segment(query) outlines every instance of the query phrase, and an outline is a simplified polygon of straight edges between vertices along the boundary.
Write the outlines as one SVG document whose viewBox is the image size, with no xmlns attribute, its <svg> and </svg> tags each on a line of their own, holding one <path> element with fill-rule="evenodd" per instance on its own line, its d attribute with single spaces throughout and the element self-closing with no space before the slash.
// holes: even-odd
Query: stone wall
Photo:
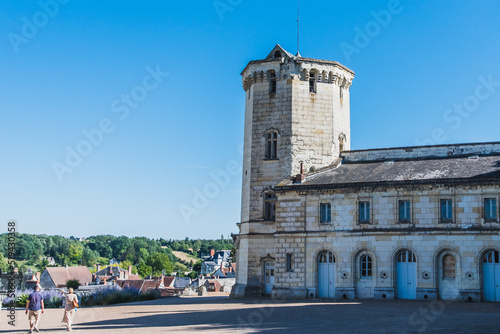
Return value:
<svg viewBox="0 0 500 334">
<path fill-rule="evenodd" d="M 500 221 L 485 221 L 483 215 L 483 201 L 485 197 L 498 199 L 500 192 L 499 186 L 482 187 L 476 186 L 458 186 L 453 188 L 437 187 L 421 187 L 412 190 L 388 189 L 378 192 L 374 189 L 373 193 L 351 192 L 309 192 L 303 195 L 292 192 L 280 193 L 278 213 L 276 224 L 276 277 L 273 298 L 293 298 L 317 296 L 318 278 L 318 254 L 322 251 L 332 251 L 335 257 L 336 298 L 397 298 L 396 283 L 396 256 L 400 250 L 409 250 L 415 254 L 417 261 L 417 299 L 437 298 L 439 292 L 447 291 L 446 299 L 481 300 L 481 258 L 486 250 L 500 250 Z M 453 198 L 454 218 L 453 223 L 442 223 L 440 219 L 439 198 Z M 456 278 L 452 280 L 443 280 L 442 256 L 451 253 L 456 260 Z M 398 203 L 400 199 L 411 199 L 412 220 L 407 223 L 398 223 Z M 362 252 L 369 254 L 373 262 L 373 276 L 369 279 L 361 279 L 359 257 Z M 371 224 L 359 224 L 357 210 L 359 200 L 371 202 Z M 320 224 L 319 203 L 332 203 L 332 224 Z M 285 267 L 286 254 L 293 254 L 293 267 L 290 271 Z"/>
<path fill-rule="evenodd" d="M 381 149 L 359 150 L 343 152 L 341 156 L 345 162 L 354 161 L 367 161 L 380 160 L 403 159 L 410 159 L 428 157 L 445 157 L 469 155 L 477 155 L 500 154 L 500 142 L 495 142 L 491 143 L 461 144 L 427 146 L 406 147 Z"/>
</svg>

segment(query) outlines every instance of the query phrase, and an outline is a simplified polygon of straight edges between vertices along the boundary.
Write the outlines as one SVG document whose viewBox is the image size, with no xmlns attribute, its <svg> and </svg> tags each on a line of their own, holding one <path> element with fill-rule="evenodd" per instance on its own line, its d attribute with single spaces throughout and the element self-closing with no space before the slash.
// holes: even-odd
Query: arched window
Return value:
<svg viewBox="0 0 500 334">
<path fill-rule="evenodd" d="M 372 276 L 372 260 L 371 256 L 367 255 L 368 254 L 363 254 L 360 258 L 360 268 L 361 278 L 371 278 Z"/>
<path fill-rule="evenodd" d="M 397 262 L 416 262 L 416 258 L 414 254 L 410 251 L 406 250 L 399 253 L 397 258 Z"/>
<path fill-rule="evenodd" d="M 268 160 L 276 160 L 278 159 L 277 154 L 277 145 L 278 133 L 275 131 L 268 131 L 265 136 L 266 140 L 265 153 L 265 159 Z"/>
<path fill-rule="evenodd" d="M 454 279 L 456 276 L 456 260 L 454 256 L 450 254 L 446 254 L 448 255 L 443 256 L 442 262 L 443 270 L 443 279 Z"/>
<path fill-rule="evenodd" d="M 497 251 L 492 251 L 494 250 L 487 252 L 483 257 L 483 263 L 500 263 L 499 254 L 499 252 Z"/>
<path fill-rule="evenodd" d="M 277 50 L 276 52 L 275 50 L 274 57 L 275 58 L 281 58 L 282 56 L 281 51 Z"/>
<path fill-rule="evenodd" d="M 335 258 L 332 252 L 327 251 L 323 251 L 323 252 L 319 254 L 318 259 L 318 263 L 335 263 Z"/>
</svg>

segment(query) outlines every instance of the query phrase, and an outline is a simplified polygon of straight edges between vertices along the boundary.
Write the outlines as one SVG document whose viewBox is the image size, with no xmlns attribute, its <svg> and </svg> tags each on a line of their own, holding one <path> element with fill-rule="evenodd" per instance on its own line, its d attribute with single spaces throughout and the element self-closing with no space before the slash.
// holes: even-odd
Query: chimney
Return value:
<svg viewBox="0 0 500 334">
<path fill-rule="evenodd" d="M 210 255 L 212 258 L 215 254 L 215 250 L 213 249 L 211 249 L 210 254 Z"/>
<path fill-rule="evenodd" d="M 130 264 L 128 267 L 128 275 L 132 275 L 132 267 Z"/>
<path fill-rule="evenodd" d="M 34 275 L 36 275 L 36 278 L 37 282 L 40 282 L 40 274 L 41 276 L 40 272 L 38 272 Z"/>
<path fill-rule="evenodd" d="M 303 169 L 303 162 L 300 162 L 300 175 L 299 173 L 296 177 L 296 182 L 298 183 L 302 183 L 305 179 L 305 175 Z"/>
<path fill-rule="evenodd" d="M 110 266 L 109 265 L 108 270 L 109 274 L 112 275 L 112 267 Z"/>
</svg>

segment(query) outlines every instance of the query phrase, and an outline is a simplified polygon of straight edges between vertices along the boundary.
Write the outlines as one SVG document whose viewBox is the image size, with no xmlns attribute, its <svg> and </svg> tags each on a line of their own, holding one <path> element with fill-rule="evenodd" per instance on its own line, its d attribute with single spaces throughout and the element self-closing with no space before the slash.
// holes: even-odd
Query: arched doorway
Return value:
<svg viewBox="0 0 500 334">
<path fill-rule="evenodd" d="M 335 258 L 332 252 L 326 251 L 322 251 L 318 256 L 318 296 L 321 298 L 335 298 Z"/>
<path fill-rule="evenodd" d="M 448 300 L 450 301 L 458 299 L 460 295 L 459 290 L 459 264 L 455 255 L 448 252 L 443 252 L 438 258 L 438 275 L 439 297 L 442 300 Z"/>
<path fill-rule="evenodd" d="M 416 257 L 410 250 L 404 250 L 397 254 L 396 263 L 396 273 L 397 283 L 396 287 L 397 291 L 397 299 L 416 299 L 417 272 L 417 268 Z"/>
<path fill-rule="evenodd" d="M 371 254 L 365 251 L 361 251 L 355 258 L 355 260 L 354 267 L 355 265 L 356 298 L 361 299 L 372 299 L 374 296 L 374 277 L 373 273 L 375 272 L 374 265 L 374 259 Z"/>
<path fill-rule="evenodd" d="M 500 302 L 500 263 L 499 252 L 494 250 L 486 252 L 483 256 L 482 262 L 483 282 L 483 300 L 485 301 Z"/>
</svg>

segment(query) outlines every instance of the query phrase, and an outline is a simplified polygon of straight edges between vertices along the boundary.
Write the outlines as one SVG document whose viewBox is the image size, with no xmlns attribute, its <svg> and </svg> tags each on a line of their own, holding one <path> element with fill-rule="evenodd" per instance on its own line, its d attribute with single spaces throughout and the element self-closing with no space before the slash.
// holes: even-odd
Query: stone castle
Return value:
<svg viewBox="0 0 500 334">
<path fill-rule="evenodd" d="M 354 75 L 353 71 L 336 62 L 294 56 L 277 45 L 265 59 L 250 62 L 242 72 L 243 86 L 246 93 L 244 158 L 241 220 L 236 241 L 238 265 L 236 283 L 232 291 L 232 297 L 269 295 L 277 299 L 333 298 L 338 299 L 372 298 L 379 299 L 424 299 L 500 301 L 500 222 L 497 202 L 500 191 L 500 143 L 463 144 L 350 151 L 350 88 Z"/>
</svg>

